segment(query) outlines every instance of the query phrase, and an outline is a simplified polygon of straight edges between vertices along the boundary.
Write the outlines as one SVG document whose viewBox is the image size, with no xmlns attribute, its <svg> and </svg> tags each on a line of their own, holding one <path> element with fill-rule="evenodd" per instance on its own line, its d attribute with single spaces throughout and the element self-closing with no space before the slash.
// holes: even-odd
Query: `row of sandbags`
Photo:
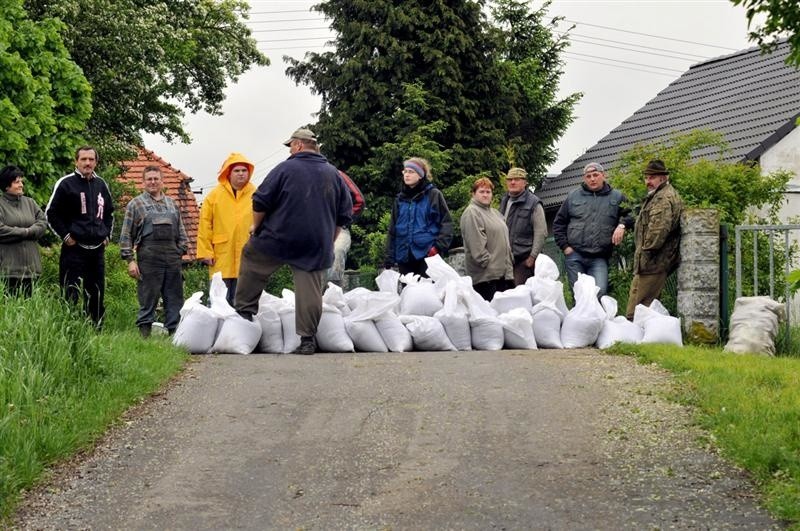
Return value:
<svg viewBox="0 0 800 531">
<path fill-rule="evenodd" d="M 604 348 L 616 342 L 665 342 L 681 344 L 680 323 L 656 302 L 649 308 L 637 307 L 633 323 L 617 315 L 617 302 L 604 296 L 602 305 L 597 299 L 598 290 L 592 277 L 581 274 L 574 288 L 576 304 L 572 309 L 567 309 L 557 267 L 549 257 L 540 254 L 536 264 L 536 274 L 526 284 L 497 294 L 490 303 L 475 292 L 469 277 L 461 277 L 438 256 L 426 259 L 430 280 L 386 270 L 376 280 L 379 291 L 357 288 L 345 293 L 337 285 L 329 284 L 323 296 L 323 310 L 316 337 L 320 352 L 403 352 L 407 351 L 531 349 L 542 348 L 578 348 L 596 345 Z M 222 278 L 213 278 L 209 294 L 210 308 L 202 305 L 200 291 L 187 300 L 181 312 L 181 320 L 173 341 L 193 353 L 220 352 L 248 354 L 252 352 L 285 353 L 293 351 L 301 342 L 295 331 L 294 293 L 285 289 L 280 298 L 263 292 L 254 322 L 240 318 L 226 300 Z"/>
</svg>

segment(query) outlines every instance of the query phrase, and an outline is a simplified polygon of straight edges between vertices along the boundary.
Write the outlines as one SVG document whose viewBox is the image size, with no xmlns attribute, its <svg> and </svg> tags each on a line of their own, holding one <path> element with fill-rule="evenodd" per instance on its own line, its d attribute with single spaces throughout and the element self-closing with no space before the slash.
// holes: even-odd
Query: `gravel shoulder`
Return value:
<svg viewBox="0 0 800 531">
<path fill-rule="evenodd" d="M 759 506 L 747 475 L 724 461 L 706 444 L 707 436 L 692 423 L 689 410 L 664 398 L 673 384 L 668 374 L 654 366 L 588 349 L 566 350 L 437 353 L 214 356 L 199 356 L 165 391 L 134 410 L 89 453 L 54 470 L 51 479 L 27 495 L 14 522 L 14 529 L 695 529 L 781 529 Z"/>
</svg>

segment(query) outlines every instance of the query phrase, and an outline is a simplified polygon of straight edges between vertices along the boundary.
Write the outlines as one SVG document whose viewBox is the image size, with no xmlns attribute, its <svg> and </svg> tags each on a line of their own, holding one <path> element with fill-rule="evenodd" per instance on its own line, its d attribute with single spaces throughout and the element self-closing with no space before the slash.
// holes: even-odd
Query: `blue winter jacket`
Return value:
<svg viewBox="0 0 800 531">
<path fill-rule="evenodd" d="M 410 197 L 402 192 L 397 195 L 392 209 L 387 242 L 385 265 L 393 265 L 397 263 L 405 263 L 413 259 L 418 260 L 424 258 L 434 245 L 440 253 L 446 254 L 452 240 L 453 231 L 451 215 L 441 192 L 431 183 L 426 183 L 418 193 Z"/>
</svg>

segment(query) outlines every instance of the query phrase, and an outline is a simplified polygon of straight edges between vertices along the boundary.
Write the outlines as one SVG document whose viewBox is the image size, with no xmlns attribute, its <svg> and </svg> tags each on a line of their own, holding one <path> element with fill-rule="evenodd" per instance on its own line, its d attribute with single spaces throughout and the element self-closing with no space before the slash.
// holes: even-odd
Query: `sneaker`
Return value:
<svg viewBox="0 0 800 531">
<path fill-rule="evenodd" d="M 296 348 L 293 352 L 295 354 L 308 355 L 312 355 L 315 353 L 317 345 L 314 336 L 302 336 L 300 346 Z"/>
</svg>

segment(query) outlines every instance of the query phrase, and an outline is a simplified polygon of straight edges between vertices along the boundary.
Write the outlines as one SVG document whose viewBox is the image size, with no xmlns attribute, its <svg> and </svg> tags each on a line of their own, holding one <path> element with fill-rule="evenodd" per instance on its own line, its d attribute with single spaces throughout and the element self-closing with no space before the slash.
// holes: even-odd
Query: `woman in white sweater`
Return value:
<svg viewBox="0 0 800 531">
<path fill-rule="evenodd" d="M 495 292 L 504 290 L 513 286 L 513 264 L 507 226 L 501 214 L 491 206 L 494 186 L 490 180 L 484 177 L 476 180 L 472 186 L 472 199 L 462 214 L 460 221 L 460 226 L 465 248 L 465 266 L 467 274 L 472 278 L 474 290 L 490 302 Z"/>
</svg>

